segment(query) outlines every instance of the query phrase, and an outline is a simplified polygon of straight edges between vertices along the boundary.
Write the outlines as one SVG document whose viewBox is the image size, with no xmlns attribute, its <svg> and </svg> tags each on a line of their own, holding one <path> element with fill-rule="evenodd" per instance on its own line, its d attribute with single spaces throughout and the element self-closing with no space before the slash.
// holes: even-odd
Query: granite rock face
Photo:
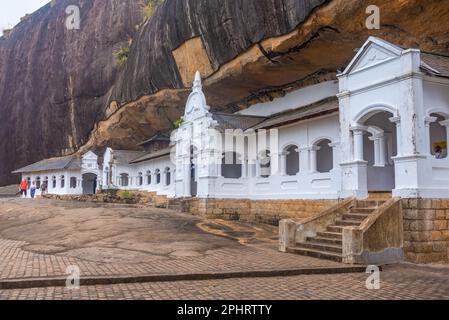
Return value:
<svg viewBox="0 0 449 320">
<path fill-rule="evenodd" d="M 81 34 L 70 33 L 61 26 L 65 19 L 64 8 L 70 1 L 60 0 L 54 7 L 46 6 L 16 28 L 7 40 L 0 40 L 0 136 L 4 137 L 0 142 L 0 184 L 4 183 L 12 169 L 46 157 L 108 146 L 120 148 L 135 148 L 137 143 L 157 132 L 171 129 L 174 121 L 182 115 L 185 101 L 195 70 L 201 70 L 209 103 L 214 110 L 237 111 L 258 102 L 270 100 L 294 89 L 326 80 L 335 80 L 337 71 L 346 65 L 369 35 L 375 35 L 406 47 L 413 47 L 444 54 L 449 54 L 449 13 L 445 0 L 403 0 L 394 2 L 381 0 L 167 0 L 147 23 L 136 28 L 142 19 L 138 1 L 108 1 L 80 0 L 82 20 Z M 365 25 L 367 5 L 377 4 L 381 10 L 381 30 L 368 30 Z M 130 40 L 130 54 L 125 64 L 121 67 L 112 54 Z"/>
<path fill-rule="evenodd" d="M 104 109 L 110 97 L 110 89 L 116 81 L 121 68 L 113 53 L 130 41 L 143 19 L 139 1 L 117 0 L 100 1 L 88 0 L 58 0 L 50 3 L 26 18 L 6 37 L 0 38 L 0 184 L 14 183 L 18 179 L 8 174 L 15 168 L 38 161 L 43 158 L 74 152 L 84 143 L 97 122 L 104 117 Z M 66 7 L 74 4 L 79 6 L 81 22 L 79 30 L 67 30 L 66 25 Z"/>
</svg>

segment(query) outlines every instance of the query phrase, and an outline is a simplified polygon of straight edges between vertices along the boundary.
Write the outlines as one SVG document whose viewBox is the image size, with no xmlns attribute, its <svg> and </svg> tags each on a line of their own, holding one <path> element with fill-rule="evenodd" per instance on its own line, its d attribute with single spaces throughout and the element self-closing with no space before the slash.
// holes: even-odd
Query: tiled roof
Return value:
<svg viewBox="0 0 449 320">
<path fill-rule="evenodd" d="M 157 134 L 151 138 L 147 140 L 146 140 L 139 144 L 139 146 L 141 146 L 149 143 L 155 141 L 166 141 L 170 142 L 171 141 L 169 133 L 159 133 Z"/>
<path fill-rule="evenodd" d="M 426 64 L 421 66 L 427 71 L 434 75 L 444 77 L 449 77 L 449 57 L 447 56 L 440 55 L 429 53 L 421 53 L 421 60 Z M 426 65 L 433 69 L 433 71 L 426 67 Z"/>
<path fill-rule="evenodd" d="M 146 153 L 142 151 L 117 150 L 113 150 L 113 154 L 114 160 L 116 164 L 128 164 L 135 159 L 144 155 Z"/>
<path fill-rule="evenodd" d="M 339 107 L 338 99 L 336 97 L 332 97 L 315 103 L 310 105 L 291 110 L 274 115 L 268 119 L 257 125 L 252 128 L 255 129 L 265 129 L 287 124 L 298 121 L 316 117 L 323 115 L 332 113 L 338 111 Z"/>
<path fill-rule="evenodd" d="M 217 121 L 221 129 L 241 129 L 244 131 L 266 120 L 266 117 L 257 116 L 253 116 L 234 114 L 230 114 L 215 112 L 217 113 L 212 113 L 212 118 Z"/>
<path fill-rule="evenodd" d="M 74 170 L 81 169 L 81 159 L 76 156 L 66 156 L 68 157 L 63 157 L 47 159 L 38 162 L 17 170 L 12 173 L 23 173 L 40 172 L 60 170 Z"/>
<path fill-rule="evenodd" d="M 172 148 L 170 147 L 158 151 L 145 154 L 129 162 L 132 164 L 135 164 L 140 163 L 146 161 L 152 160 L 170 155 Z"/>
</svg>

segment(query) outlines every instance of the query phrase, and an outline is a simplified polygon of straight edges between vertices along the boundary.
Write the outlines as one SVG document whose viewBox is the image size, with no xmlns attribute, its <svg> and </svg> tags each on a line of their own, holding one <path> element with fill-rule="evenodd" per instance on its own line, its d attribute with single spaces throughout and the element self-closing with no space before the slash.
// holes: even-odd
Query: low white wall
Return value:
<svg viewBox="0 0 449 320">
<path fill-rule="evenodd" d="M 175 197 L 175 185 L 174 181 L 175 173 L 175 166 L 172 164 L 169 156 L 148 161 L 137 164 L 127 165 L 113 165 L 112 169 L 113 179 L 112 181 L 113 185 L 121 190 L 136 190 L 150 192 L 155 192 L 159 195 L 164 195 L 170 197 Z M 128 174 L 129 178 L 129 186 L 124 186 L 120 185 L 120 174 Z M 170 184 L 166 184 L 166 178 L 165 169 L 170 168 L 171 177 Z M 159 184 L 156 183 L 156 171 L 160 169 L 161 179 Z M 147 173 L 151 172 L 151 184 L 148 184 Z M 139 183 L 139 174 L 142 173 L 143 183 L 141 186 Z M 107 185 L 102 187 L 107 188 Z"/>
<path fill-rule="evenodd" d="M 225 198 L 248 199 L 260 200 L 267 199 L 337 199 L 340 197 L 341 175 L 340 169 L 335 169 L 328 173 L 299 173 L 294 176 L 282 176 L 278 175 L 267 178 L 253 177 L 255 178 L 228 179 L 221 177 L 217 178 L 215 184 L 215 192 L 209 196 L 215 198 Z"/>
</svg>

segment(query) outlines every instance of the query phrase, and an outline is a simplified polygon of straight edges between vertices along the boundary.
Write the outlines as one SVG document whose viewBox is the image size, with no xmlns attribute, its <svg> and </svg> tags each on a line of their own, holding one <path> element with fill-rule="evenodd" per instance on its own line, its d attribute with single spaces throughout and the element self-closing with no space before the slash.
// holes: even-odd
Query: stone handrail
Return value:
<svg viewBox="0 0 449 320">
<path fill-rule="evenodd" d="M 397 262 L 403 260 L 403 230 L 401 201 L 397 198 L 393 198 L 388 201 L 375 210 L 359 227 L 343 227 L 343 262 L 353 264 L 380 264 Z"/>
<path fill-rule="evenodd" d="M 348 210 L 354 204 L 355 198 L 348 198 L 321 212 L 308 218 L 302 219 L 299 221 L 288 219 L 281 220 L 279 226 L 279 250 L 283 252 L 287 252 L 287 248 L 295 246 L 296 243 L 305 242 L 307 237 L 315 237 L 317 233 L 325 231 L 328 225 L 332 224 Z"/>
</svg>

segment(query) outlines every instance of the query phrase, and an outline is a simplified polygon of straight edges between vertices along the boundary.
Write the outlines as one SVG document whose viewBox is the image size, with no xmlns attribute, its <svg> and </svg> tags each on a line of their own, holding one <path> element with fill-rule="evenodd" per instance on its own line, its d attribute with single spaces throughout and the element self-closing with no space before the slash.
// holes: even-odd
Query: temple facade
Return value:
<svg viewBox="0 0 449 320">
<path fill-rule="evenodd" d="M 50 194 L 91 194 L 100 189 L 118 188 L 153 192 L 173 198 L 236 199 L 339 199 L 353 196 L 363 199 L 371 192 L 391 192 L 393 196 L 405 198 L 449 198 L 449 161 L 447 154 L 449 115 L 449 58 L 422 52 L 416 49 L 405 49 L 371 36 L 343 72 L 338 75 L 338 80 L 325 82 L 298 89 L 270 102 L 257 104 L 245 110 L 232 114 L 213 112 L 202 90 L 201 76 L 197 73 L 191 94 L 188 99 L 182 125 L 171 133 L 158 135 L 142 143 L 140 151 L 114 150 L 108 148 L 99 161 L 93 151 L 84 155 L 45 160 L 14 172 L 40 187 L 45 180 Z"/>
<path fill-rule="evenodd" d="M 371 36 L 337 79 L 300 88 L 270 102 L 260 103 L 234 114 L 215 112 L 207 103 L 200 74 L 196 75 L 180 126 L 171 133 L 161 133 L 141 143 L 139 151 L 108 149 L 99 157 L 91 151 L 83 155 L 45 160 L 15 171 L 39 189 L 44 181 L 49 194 L 62 195 L 94 194 L 100 189 L 135 190 L 149 192 L 172 199 L 181 198 L 182 210 L 212 218 L 234 219 L 279 225 L 279 249 L 283 251 L 350 263 L 378 264 L 407 260 L 415 262 L 449 262 L 449 240 L 448 222 L 449 202 L 449 163 L 447 142 L 449 138 L 449 57 L 403 48 Z"/>
</svg>

